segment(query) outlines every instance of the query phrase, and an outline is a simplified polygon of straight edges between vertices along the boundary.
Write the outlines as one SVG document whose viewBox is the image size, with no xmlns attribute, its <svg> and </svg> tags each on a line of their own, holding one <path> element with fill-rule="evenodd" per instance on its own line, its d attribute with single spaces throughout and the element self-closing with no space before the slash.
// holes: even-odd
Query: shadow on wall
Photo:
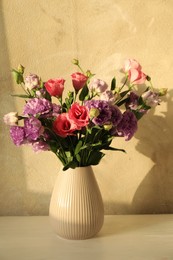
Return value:
<svg viewBox="0 0 173 260">
<path fill-rule="evenodd" d="M 138 132 L 135 136 L 139 141 L 136 147 L 137 151 L 152 159 L 154 165 L 139 186 L 135 193 L 130 209 L 131 213 L 173 213 L 173 126 L 172 122 L 173 114 L 173 90 L 170 90 L 168 96 L 166 100 L 167 104 L 167 112 L 162 114 L 163 116 L 153 115 L 152 109 L 147 116 L 147 119 L 143 118 L 140 123 L 140 127 L 143 131 Z"/>
<path fill-rule="evenodd" d="M 16 111 L 15 99 L 10 96 L 13 91 L 12 87 L 13 85 L 10 69 L 11 69 L 8 51 L 8 45 L 6 35 L 5 24 L 4 22 L 2 0 L 0 3 L 0 46 L 1 50 L 0 61 L 0 66 L 1 70 L 0 77 L 0 82 L 1 86 L 0 91 L 1 112 L 0 119 L 0 143 L 1 147 L 0 164 L 0 215 L 32 215 L 33 213 L 38 214 L 47 214 L 50 196 L 42 194 L 35 194 L 27 191 L 26 177 L 25 173 L 25 169 L 23 159 L 22 150 L 16 148 L 10 140 L 9 133 L 9 127 L 5 126 L 2 119 L 4 114 L 6 114 L 12 111 Z"/>
<path fill-rule="evenodd" d="M 139 140 L 136 146 L 136 150 L 140 153 L 149 158 L 153 161 L 154 165 L 143 180 L 138 187 L 130 204 L 126 203 L 116 203 L 108 201 L 104 201 L 105 211 L 108 214 L 124 214 L 156 214 L 173 213 L 173 126 L 172 122 L 173 114 L 173 90 L 170 90 L 166 98 L 165 98 L 167 105 L 167 112 L 163 113 L 163 115 L 154 115 L 154 108 L 145 116 L 142 119 L 139 123 L 140 125 L 140 130 L 135 134 L 135 138 Z"/>
</svg>

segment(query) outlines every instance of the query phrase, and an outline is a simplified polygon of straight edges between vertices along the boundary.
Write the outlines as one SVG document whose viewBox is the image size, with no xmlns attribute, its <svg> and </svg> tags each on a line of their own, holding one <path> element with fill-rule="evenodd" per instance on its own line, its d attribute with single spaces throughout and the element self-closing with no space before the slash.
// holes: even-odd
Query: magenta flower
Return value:
<svg viewBox="0 0 173 260">
<path fill-rule="evenodd" d="M 19 146 L 23 144 L 25 140 L 25 135 L 24 128 L 19 126 L 12 126 L 10 129 L 10 135 L 13 142 L 16 146 Z"/>
<path fill-rule="evenodd" d="M 24 126 L 25 136 L 29 142 L 30 141 L 37 140 L 40 136 L 41 135 L 43 134 L 44 130 L 44 129 L 41 123 L 37 118 L 32 117 L 28 119 L 25 119 L 24 122 Z"/>
<path fill-rule="evenodd" d="M 52 110 L 52 106 L 51 102 L 44 98 L 33 98 L 28 101 L 24 107 L 24 115 L 32 115 L 34 116 L 39 115 L 43 115 L 48 113 Z"/>
</svg>

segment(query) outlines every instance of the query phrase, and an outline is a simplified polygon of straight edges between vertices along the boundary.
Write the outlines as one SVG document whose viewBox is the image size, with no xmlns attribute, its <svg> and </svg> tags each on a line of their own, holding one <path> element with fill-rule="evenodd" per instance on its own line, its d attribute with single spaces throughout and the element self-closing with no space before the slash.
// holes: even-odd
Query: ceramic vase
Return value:
<svg viewBox="0 0 173 260">
<path fill-rule="evenodd" d="M 92 237 L 97 234 L 100 230 L 103 224 L 104 218 L 104 210 L 102 198 L 96 179 L 91 166 L 86 167 L 78 167 L 74 169 L 69 169 L 65 171 L 60 170 L 53 191 L 51 199 L 49 212 L 50 220 L 52 226 L 57 235 L 63 238 L 77 240 L 87 239 Z"/>
</svg>

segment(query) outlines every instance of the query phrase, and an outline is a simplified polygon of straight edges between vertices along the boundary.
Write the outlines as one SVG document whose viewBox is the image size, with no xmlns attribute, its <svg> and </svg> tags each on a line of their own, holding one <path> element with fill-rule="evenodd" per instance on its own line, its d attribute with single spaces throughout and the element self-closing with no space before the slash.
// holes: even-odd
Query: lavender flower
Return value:
<svg viewBox="0 0 173 260">
<path fill-rule="evenodd" d="M 112 104 L 115 102 L 115 96 L 112 91 L 108 90 L 104 91 L 100 96 L 100 100 L 104 100 L 107 101 Z"/>
<path fill-rule="evenodd" d="M 42 98 L 34 98 L 30 100 L 29 100 L 25 106 L 24 107 L 24 112 L 23 112 L 26 116 L 26 114 L 36 116 L 37 114 L 40 115 L 46 114 L 50 112 L 52 110 L 52 106 L 51 102 L 46 99 Z"/>
<path fill-rule="evenodd" d="M 23 144 L 25 140 L 25 135 L 24 128 L 19 126 L 12 126 L 10 129 L 10 135 L 13 142 L 16 146 L 19 146 Z"/>
<path fill-rule="evenodd" d="M 147 91 L 142 94 L 142 98 L 146 105 L 152 107 L 153 107 L 159 104 L 161 101 L 159 97 L 159 94 L 154 92 L 150 90 Z"/>
<path fill-rule="evenodd" d="M 44 129 L 41 123 L 37 118 L 31 117 L 32 118 L 25 119 L 24 124 L 25 137 L 26 137 L 28 141 L 37 140 L 44 131 Z"/>
<path fill-rule="evenodd" d="M 124 112 L 123 115 L 122 119 L 118 125 L 116 129 L 117 135 L 120 136 L 124 136 L 126 141 L 131 139 L 136 131 L 137 129 L 137 120 L 135 116 L 131 111 L 128 110 Z"/>
<path fill-rule="evenodd" d="M 27 89 L 31 90 L 35 88 L 39 87 L 40 83 L 39 77 L 35 74 L 31 74 L 25 78 L 25 89 Z"/>
<path fill-rule="evenodd" d="M 102 80 L 98 79 L 95 79 L 90 83 L 89 88 L 90 90 L 97 93 L 101 93 L 105 91 L 108 87 L 107 83 Z"/>
<path fill-rule="evenodd" d="M 49 151 L 50 149 L 49 145 L 45 142 L 40 140 L 41 141 L 37 141 L 32 143 L 32 147 L 34 152 Z"/>
</svg>

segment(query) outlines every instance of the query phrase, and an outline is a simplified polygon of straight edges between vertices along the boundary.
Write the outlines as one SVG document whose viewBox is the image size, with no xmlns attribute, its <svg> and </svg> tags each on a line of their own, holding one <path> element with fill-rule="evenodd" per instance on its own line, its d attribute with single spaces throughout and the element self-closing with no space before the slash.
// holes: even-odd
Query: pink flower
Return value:
<svg viewBox="0 0 173 260">
<path fill-rule="evenodd" d="M 123 68 L 124 72 L 128 72 L 129 70 L 134 69 L 141 70 L 142 68 L 140 64 L 134 59 L 128 59 L 126 60 L 125 60 Z"/>
<path fill-rule="evenodd" d="M 48 93 L 52 96 L 61 97 L 64 90 L 64 86 L 65 80 L 62 78 L 56 78 L 54 79 L 50 79 L 45 83 L 45 87 Z"/>
<path fill-rule="evenodd" d="M 129 72 L 129 79 L 131 83 L 136 84 L 143 84 L 145 82 L 147 75 L 145 74 L 140 70 L 134 69 L 130 69 Z"/>
<path fill-rule="evenodd" d="M 128 77 L 130 82 L 134 84 L 143 84 L 145 82 L 147 75 L 143 73 L 141 65 L 134 59 L 127 59 L 124 64 L 123 68 L 124 72 L 128 72 Z"/>
<path fill-rule="evenodd" d="M 59 115 L 56 119 L 53 124 L 53 129 L 56 134 L 62 137 L 67 137 L 69 135 L 74 135 L 74 131 L 78 130 L 79 129 L 73 120 L 70 119 L 68 113 L 63 113 Z"/>
<path fill-rule="evenodd" d="M 75 122 L 79 128 L 83 127 L 87 125 L 88 125 L 89 121 L 89 114 L 87 108 L 84 106 L 79 105 L 78 103 L 74 103 L 71 107 L 69 111 L 69 118 Z"/>
<path fill-rule="evenodd" d="M 79 72 L 75 72 L 77 73 L 73 73 L 72 76 L 71 74 L 73 86 L 74 88 L 77 92 L 82 88 L 83 88 L 87 81 L 88 77 L 83 74 Z"/>
</svg>

